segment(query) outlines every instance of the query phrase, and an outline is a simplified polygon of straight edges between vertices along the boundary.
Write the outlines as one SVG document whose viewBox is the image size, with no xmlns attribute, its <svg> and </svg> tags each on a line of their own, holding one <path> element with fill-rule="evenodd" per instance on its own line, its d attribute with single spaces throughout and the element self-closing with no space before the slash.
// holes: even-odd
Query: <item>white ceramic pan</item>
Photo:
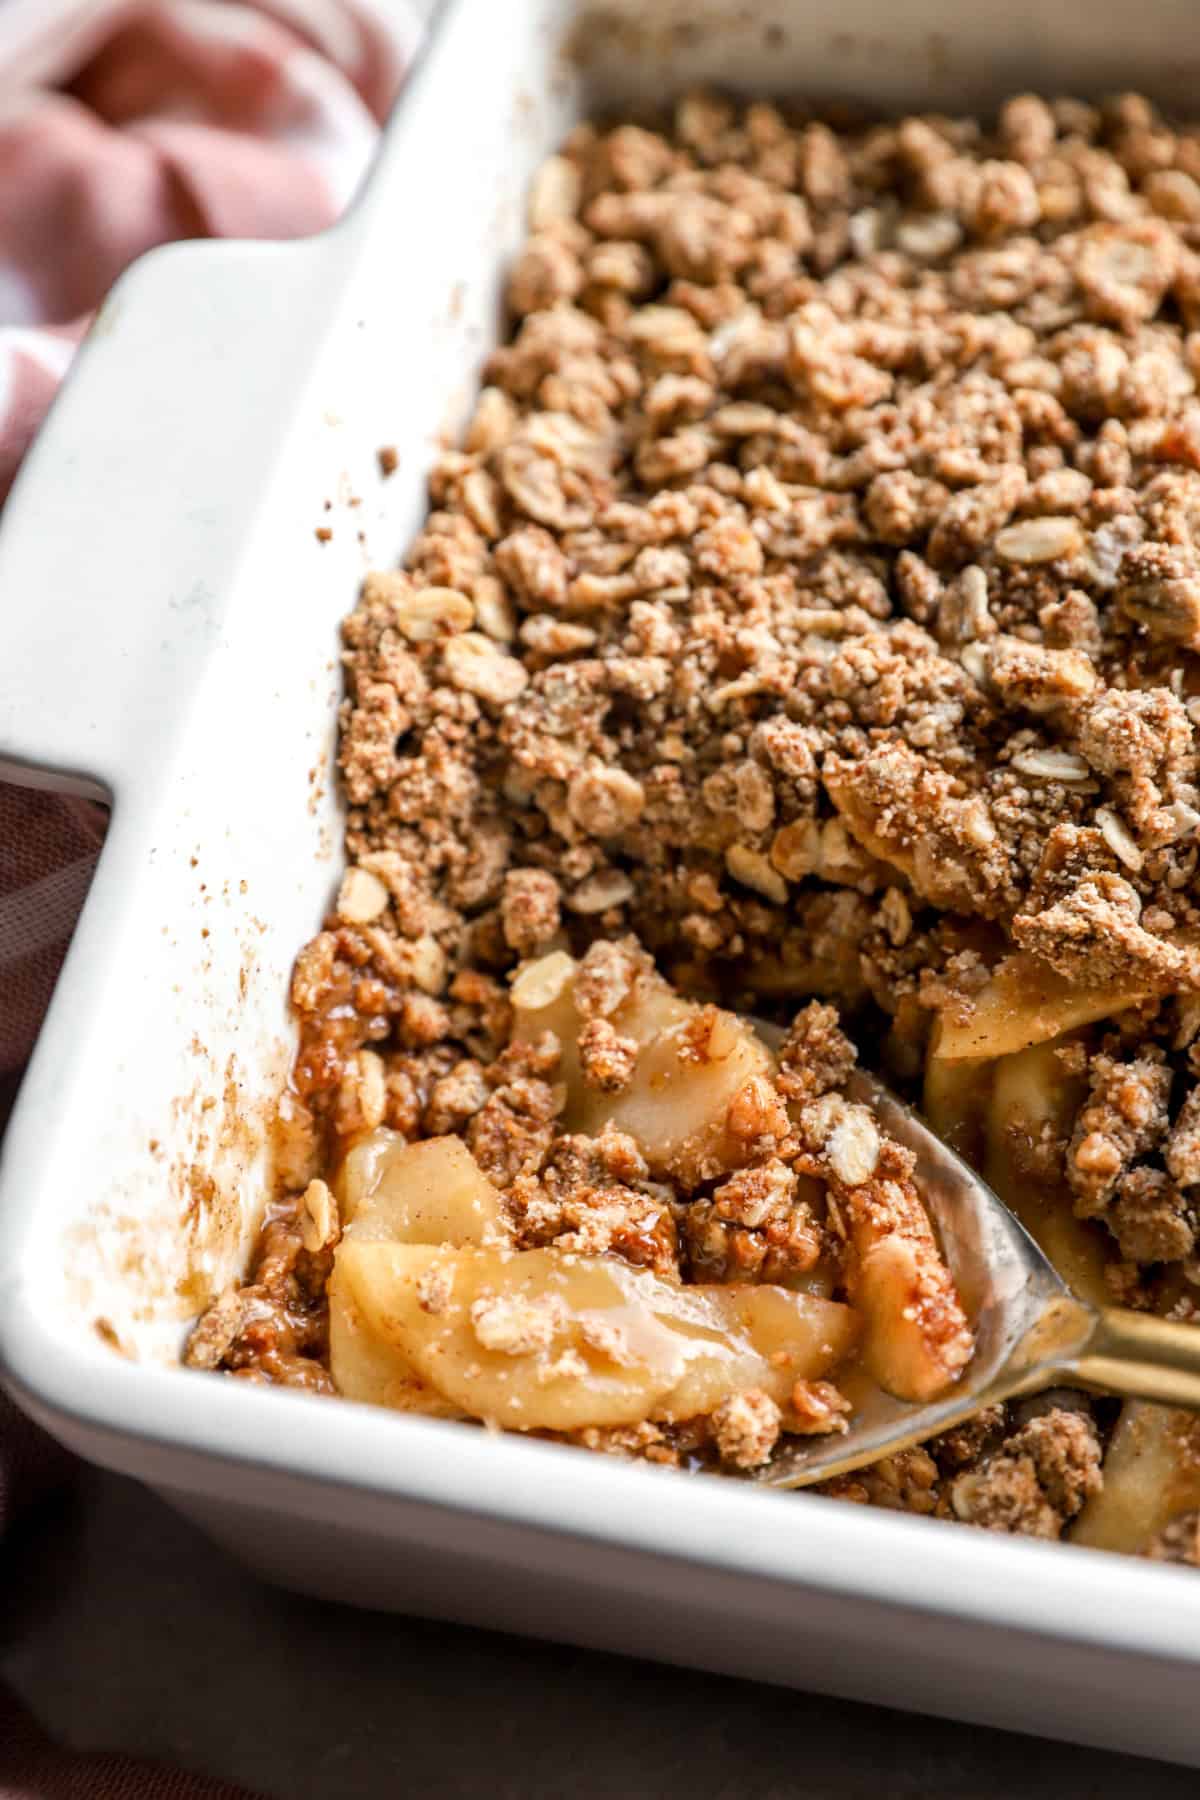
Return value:
<svg viewBox="0 0 1200 1800">
<path fill-rule="evenodd" d="M 94 1460 L 143 1478 L 269 1578 L 330 1596 L 484 1623 L 1200 1764 L 1200 1578 L 1192 1573 L 655 1470 L 461 1427 L 219 1380 L 170 1366 L 191 1316 L 241 1265 L 261 1201 L 262 1130 L 291 1054 L 285 993 L 292 954 L 317 924 L 335 880 L 340 818 L 330 776 L 337 686 L 336 627 L 368 562 L 395 558 L 417 526 L 433 440 L 463 415 L 497 316 L 500 273 L 522 230 L 522 197 L 532 170 L 579 114 L 709 79 L 759 92 L 786 88 L 970 109 L 1022 85 L 1095 92 L 1137 85 L 1196 112 L 1200 18 L 1190 0 L 1008 0 L 1004 8 L 929 0 L 761 0 L 755 5 L 465 0 L 447 9 L 400 106 L 366 197 L 336 231 L 289 246 L 190 245 L 153 252 L 111 296 L 21 479 L 0 532 L 0 762 L 26 779 L 112 794 L 114 822 L 82 923 L 5 1145 L 0 1213 L 0 1357 L 13 1392 L 63 1441 Z M 396 444 L 399 472 L 383 483 L 374 453 Z"/>
</svg>

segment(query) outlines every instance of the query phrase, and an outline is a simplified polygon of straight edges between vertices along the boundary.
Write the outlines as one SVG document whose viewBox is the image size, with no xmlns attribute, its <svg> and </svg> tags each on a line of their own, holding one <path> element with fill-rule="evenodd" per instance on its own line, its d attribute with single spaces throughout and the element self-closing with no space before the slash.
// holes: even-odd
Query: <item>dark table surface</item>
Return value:
<svg viewBox="0 0 1200 1800">
<path fill-rule="evenodd" d="M 1183 1800 L 1197 1793 L 1196 1773 L 1001 1733 L 454 1627 L 364 1613 L 289 1596 L 259 1584 L 150 1493 L 116 1476 L 85 1471 L 73 1491 L 51 1504 L 0 1552 L 0 1671 L 49 1729 L 71 1745 L 135 1750 L 234 1779 L 279 1800 L 387 1800 L 396 1796 L 669 1796 L 830 1800 L 1058 1800 L 1137 1795 L 1139 1800 Z"/>
</svg>

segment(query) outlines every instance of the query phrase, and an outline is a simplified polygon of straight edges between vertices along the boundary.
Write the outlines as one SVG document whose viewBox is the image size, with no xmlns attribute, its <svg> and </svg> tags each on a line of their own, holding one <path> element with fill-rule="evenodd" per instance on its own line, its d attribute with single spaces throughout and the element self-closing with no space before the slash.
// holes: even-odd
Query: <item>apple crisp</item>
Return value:
<svg viewBox="0 0 1200 1800">
<path fill-rule="evenodd" d="M 292 987 L 301 1043 L 280 1129 L 280 1187 L 251 1276 L 199 1322 L 186 1356 L 199 1367 L 563 1437 L 593 1449 L 671 1464 L 757 1468 L 784 1436 L 844 1429 L 848 1364 L 915 1398 L 951 1384 L 971 1356 L 971 1332 L 912 1182 L 911 1161 L 843 1091 L 859 1047 L 1008 1200 L 1079 1293 L 1190 1319 L 1200 1282 L 1200 789 L 1200 127 L 1174 128 L 1136 95 L 1099 105 L 1018 95 L 990 122 L 927 115 L 882 123 L 696 93 L 662 127 L 583 125 L 538 172 L 508 291 L 512 333 L 492 356 L 462 446 L 436 458 L 429 514 L 402 568 L 370 575 L 346 624 L 341 742 L 348 866 L 324 929 L 298 956 Z M 847 1499 L 1196 1562 L 1200 1447 L 1185 1415 L 1059 1390 L 1003 1408 L 825 1488 Z M 752 1014 L 782 1028 L 775 1053 L 743 1021 Z"/>
</svg>

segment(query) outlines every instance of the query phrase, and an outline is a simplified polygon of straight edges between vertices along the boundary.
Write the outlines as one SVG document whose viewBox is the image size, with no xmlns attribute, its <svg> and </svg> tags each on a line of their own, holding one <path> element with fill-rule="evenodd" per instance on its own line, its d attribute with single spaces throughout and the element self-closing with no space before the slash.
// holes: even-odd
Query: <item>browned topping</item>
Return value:
<svg viewBox="0 0 1200 1800">
<path fill-rule="evenodd" d="M 478 1113 L 473 1117 L 466 1133 L 467 1142 L 484 1173 L 501 1188 L 507 1188 L 520 1174 L 538 1170 L 554 1139 L 555 1120 L 562 1107 L 562 1096 L 551 1084 L 535 1076 L 521 1075 L 496 1087 Z"/>
<path fill-rule="evenodd" d="M 560 889 L 553 875 L 541 869 L 509 870 L 505 877 L 501 899 L 501 917 L 505 941 L 510 948 L 521 954 L 528 954 L 550 940 L 558 929 L 560 921 Z"/>
<path fill-rule="evenodd" d="M 832 1007 L 813 1002 L 797 1014 L 779 1050 L 780 1075 L 778 1081 L 779 1089 L 790 1102 L 799 1103 L 818 1099 L 843 1085 L 857 1060 L 855 1050 L 839 1027 L 837 1011 Z"/>
<path fill-rule="evenodd" d="M 888 1457 L 861 1471 L 820 1485 L 816 1490 L 834 1498 L 922 1515 L 931 1515 L 943 1511 L 937 1464 L 924 1448 L 915 1448 Z"/>
<path fill-rule="evenodd" d="M 722 1461 L 740 1469 L 756 1468 L 768 1461 L 779 1436 L 782 1415 L 778 1404 L 761 1390 L 750 1389 L 721 1403 L 712 1416 L 712 1425 L 717 1449 Z"/>
<path fill-rule="evenodd" d="M 774 1155 L 758 1166 L 740 1171 L 715 1189 L 711 1199 L 699 1198 L 688 1207 L 683 1224 L 689 1269 L 698 1280 L 737 1281 L 764 1280 L 785 1283 L 814 1269 L 830 1245 L 819 1215 L 820 1190 L 814 1182 L 805 1179 Z"/>
<path fill-rule="evenodd" d="M 1181 1262 L 1192 1253 L 1196 1239 L 1196 1212 L 1163 1170 L 1139 1166 L 1122 1177 L 1109 1222 L 1122 1256 L 1133 1263 L 1146 1264 Z"/>
<path fill-rule="evenodd" d="M 647 959 L 630 939 L 616 944 L 597 939 L 580 963 L 574 989 L 576 1007 L 585 1018 L 606 1018 L 612 1015 L 627 997 L 638 974 L 647 964 Z"/>
<path fill-rule="evenodd" d="M 1081 1216 L 1089 1217 L 1103 1214 L 1116 1193 L 1121 1178 L 1134 1159 L 1159 1145 L 1166 1131 L 1170 1072 L 1160 1051 L 1125 1061 L 1098 1054 L 1089 1067 L 1089 1096 L 1076 1119 L 1068 1156 L 1067 1175 Z"/>
<path fill-rule="evenodd" d="M 334 1234 L 336 1214 L 329 1195 L 329 1209 L 315 1198 L 312 1211 L 300 1200 L 273 1208 L 267 1219 L 247 1286 L 226 1292 L 202 1318 L 190 1337 L 184 1358 L 189 1366 L 202 1369 L 223 1368 L 235 1374 L 323 1393 L 334 1393 L 333 1382 L 322 1359 L 327 1349 L 327 1307 L 324 1291 L 332 1263 L 329 1241 Z M 321 1217 L 324 1244 L 312 1252 L 305 1241 L 313 1236 L 314 1212 Z M 311 1189 L 324 1189 L 324 1182 L 313 1182 Z"/>
<path fill-rule="evenodd" d="M 953 1428 L 936 1439 L 931 1446 L 941 1468 L 946 1472 L 955 1473 L 976 1463 L 992 1449 L 1005 1428 L 1005 1409 L 999 1405 L 992 1405 L 984 1409 L 962 1425 Z"/>
<path fill-rule="evenodd" d="M 1055 1539 L 1101 1484 L 1099 1443 L 1092 1421 L 1078 1412 L 1055 1410 L 1033 1418 L 1002 1445 L 981 1470 L 958 1476 L 951 1495 L 956 1516 L 967 1522 L 995 1530 Z"/>
<path fill-rule="evenodd" d="M 792 1387 L 787 1429 L 801 1435 L 818 1435 L 844 1432 L 847 1428 L 847 1416 L 851 1410 L 850 1402 L 832 1382 L 798 1380 Z"/>
<path fill-rule="evenodd" d="M 1200 1181 L 1200 787 L 1200 279 L 1195 141 L 1133 95 L 1094 106 L 1017 95 L 992 124 L 933 116 L 833 129 L 810 110 L 689 95 L 665 129 L 581 127 L 533 182 L 529 239 L 509 274 L 512 335 L 492 356 L 463 446 L 437 458 L 429 514 L 401 569 L 371 575 L 345 627 L 341 749 L 349 866 L 326 927 L 298 957 L 291 989 L 302 1041 L 278 1147 L 291 1233 L 273 1220 L 250 1286 L 219 1300 L 192 1338 L 191 1361 L 285 1379 L 298 1360 L 323 1379 L 322 1290 L 336 1224 L 320 1194 L 349 1144 L 380 1123 L 411 1139 L 458 1132 L 505 1197 L 520 1245 L 618 1256 L 673 1280 L 862 1286 L 877 1244 L 904 1253 L 913 1355 L 950 1371 L 970 1347 L 903 1156 L 843 1094 L 858 1044 L 916 1092 L 935 1020 L 967 1022 L 1014 951 L 1049 991 L 1120 994 L 1108 1020 L 1093 1006 L 1061 1043 L 1062 1103 L 1033 1129 L 999 1134 L 1019 1170 L 1107 1229 L 1113 1291 L 1161 1311 L 1195 1275 Z M 1099 1481 L 1097 1427 L 1062 1404 L 1033 1418 L 1000 1411 L 832 1487 L 844 1496 L 1055 1537 Z M 748 1077 L 724 1110 L 720 1158 L 650 1167 L 633 1135 L 578 1130 L 565 1096 L 575 1078 L 595 1106 L 625 1103 L 641 1079 L 639 1044 L 617 1017 L 653 965 L 705 1004 L 680 1033 L 680 1056 L 694 1074 L 720 1065 L 731 1010 L 766 1013 L 786 1029 L 776 1074 Z M 710 1453 L 750 1468 L 782 1432 L 836 1429 L 844 1414 L 836 1388 L 800 1382 L 788 1408 L 750 1389 L 717 1418 L 574 1433 L 592 1447 L 671 1463 Z M 574 1033 L 513 1043 L 512 1011 L 557 1005 L 577 960 Z"/>
<path fill-rule="evenodd" d="M 586 1428 L 575 1434 L 568 1434 L 568 1441 L 573 1441 L 592 1451 L 633 1459 L 640 1459 L 663 1466 L 680 1467 L 690 1458 L 704 1452 L 708 1442 L 708 1422 L 691 1420 L 674 1425 L 643 1421 L 634 1426 L 597 1428 Z"/>
<path fill-rule="evenodd" d="M 512 1185 L 510 1197 L 520 1247 L 536 1247 L 553 1243 L 564 1251 L 592 1255 L 613 1253 L 632 1263 L 664 1273 L 677 1273 L 676 1230 L 669 1192 L 650 1180 L 648 1167 L 634 1139 L 611 1128 L 594 1137 L 567 1134 L 557 1139 L 539 1175 L 521 1174 Z"/>
<path fill-rule="evenodd" d="M 1153 1560 L 1189 1565 L 1193 1567 L 1200 1567 L 1200 1512 L 1191 1511 L 1171 1520 L 1155 1537 L 1146 1553 Z"/>
<path fill-rule="evenodd" d="M 1197 817 L 1193 725 L 1158 645 L 1188 646 L 1192 623 L 1191 353 L 1183 331 L 1156 315 L 1190 291 L 1170 170 L 1126 165 L 1129 141 L 1100 116 L 1038 112 L 1040 137 L 918 119 L 844 135 L 775 115 L 769 145 L 722 108 L 686 101 L 666 136 L 626 129 L 578 134 L 539 180 L 532 214 L 539 222 L 511 282 L 515 339 L 496 354 L 464 449 L 445 456 L 434 478 L 435 511 L 398 580 L 454 590 L 477 609 L 502 591 L 516 624 L 512 651 L 467 629 L 438 662 L 397 663 L 386 641 L 396 611 L 368 598 L 348 633 L 351 705 L 343 754 L 355 806 L 350 848 L 420 830 L 435 896 L 471 919 L 474 950 L 498 899 L 506 872 L 544 871 L 559 883 L 563 919 L 590 932 L 629 928 L 682 972 L 704 963 L 727 983 L 805 991 L 822 887 L 862 895 L 862 931 L 927 932 L 929 908 L 993 917 L 1059 966 L 1102 966 L 1106 933 L 1173 983 L 1185 973 L 1170 935 L 1193 921 L 1184 881 Z M 1064 891 L 1028 905 L 1051 828 L 1094 831 Z M 376 751 L 384 708 L 390 744 L 423 743 L 425 812 L 402 748 L 385 767 Z M 1110 177 L 1129 217 L 1096 215 Z M 365 764 L 377 771 L 360 798 L 351 778 Z M 1087 885 L 1113 874 L 1128 894 Z"/>
<path fill-rule="evenodd" d="M 589 1085 L 607 1093 L 618 1093 L 629 1087 L 637 1061 L 638 1047 L 636 1039 L 620 1035 L 606 1018 L 593 1018 L 580 1029 L 578 1048 L 584 1079 Z"/>
</svg>

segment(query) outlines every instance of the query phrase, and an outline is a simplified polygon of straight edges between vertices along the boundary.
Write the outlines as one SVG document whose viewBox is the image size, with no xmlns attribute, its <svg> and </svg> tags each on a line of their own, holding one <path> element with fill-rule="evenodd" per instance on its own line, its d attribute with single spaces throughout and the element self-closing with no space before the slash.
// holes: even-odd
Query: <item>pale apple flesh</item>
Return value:
<svg viewBox="0 0 1200 1800">
<path fill-rule="evenodd" d="M 363 1137 L 346 1157 L 337 1183 L 342 1216 L 348 1221 L 329 1286 L 331 1375 L 338 1390 L 348 1398 L 395 1409 L 458 1416 L 460 1411 L 421 1379 L 400 1350 L 369 1329 L 347 1286 L 344 1270 L 346 1247 L 351 1241 L 455 1245 L 505 1242 L 510 1230 L 499 1191 L 488 1181 L 461 1140 L 448 1136 L 408 1145 L 400 1134 L 381 1127 Z"/>
<path fill-rule="evenodd" d="M 463 1417 L 461 1411 L 421 1379 L 406 1356 L 371 1329 L 348 1290 L 343 1270 L 338 1265 L 328 1286 L 330 1365 L 336 1389 L 347 1399 L 391 1409 L 445 1417 Z"/>
<path fill-rule="evenodd" d="M 730 1395 L 758 1387 L 784 1402 L 795 1380 L 823 1376 L 849 1353 L 858 1327 L 849 1307 L 784 1290 L 677 1286 L 609 1257 L 569 1257 L 549 1249 L 515 1252 L 348 1241 L 339 1254 L 339 1276 L 372 1335 L 399 1354 L 421 1379 L 464 1413 L 509 1429 L 562 1431 L 692 1417 L 710 1412 Z"/>
<path fill-rule="evenodd" d="M 940 1394 L 960 1376 L 973 1351 L 973 1339 L 959 1300 L 930 1232 L 926 1241 L 897 1232 L 881 1235 L 852 1227 L 856 1247 L 850 1289 L 853 1303 L 863 1322 L 862 1367 L 886 1392 L 905 1401 L 926 1402 Z"/>
</svg>

